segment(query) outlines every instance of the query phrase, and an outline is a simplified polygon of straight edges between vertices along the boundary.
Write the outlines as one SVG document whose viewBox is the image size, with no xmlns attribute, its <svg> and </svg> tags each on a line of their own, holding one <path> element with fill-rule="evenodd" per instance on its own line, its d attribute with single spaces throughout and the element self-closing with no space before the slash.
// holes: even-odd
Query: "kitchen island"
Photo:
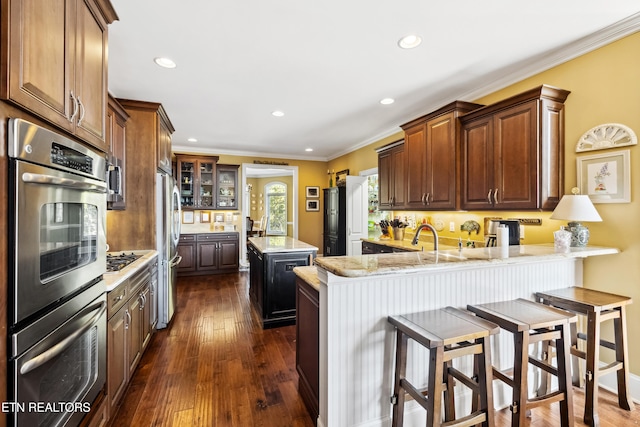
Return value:
<svg viewBox="0 0 640 427">
<path fill-rule="evenodd" d="M 296 316 L 296 289 L 294 267 L 307 266 L 312 264 L 317 252 L 318 248 L 287 236 L 249 237 L 248 249 L 250 268 L 250 297 L 260 316 L 263 328 L 275 327 L 294 324 Z"/>
<path fill-rule="evenodd" d="M 596 247 L 572 248 L 567 252 L 556 252 L 552 244 L 511 246 L 507 255 L 498 248 L 457 249 L 434 252 L 414 252 L 346 257 L 316 258 L 319 283 L 319 409 L 318 426 L 390 426 L 392 407 L 389 400 L 392 393 L 395 344 L 394 328 L 387 322 L 387 316 L 435 309 L 450 306 L 465 308 L 467 304 L 478 304 L 524 297 L 532 300 L 534 292 L 581 285 L 584 259 L 588 257 L 616 254 L 618 249 Z M 419 383 L 421 378 L 426 380 L 428 354 L 422 347 L 410 345 L 406 376 Z M 512 335 L 502 331 L 493 341 L 493 363 L 501 369 L 509 368 L 512 363 Z M 425 411 L 412 400 L 405 407 L 405 426 L 425 426 Z M 499 407 L 509 406 L 510 391 L 498 382 L 494 382 L 494 403 Z M 456 409 L 460 415 L 469 413 L 471 393 L 456 393 Z M 460 362 L 456 367 L 467 372 L 472 368 L 471 358 Z"/>
</svg>

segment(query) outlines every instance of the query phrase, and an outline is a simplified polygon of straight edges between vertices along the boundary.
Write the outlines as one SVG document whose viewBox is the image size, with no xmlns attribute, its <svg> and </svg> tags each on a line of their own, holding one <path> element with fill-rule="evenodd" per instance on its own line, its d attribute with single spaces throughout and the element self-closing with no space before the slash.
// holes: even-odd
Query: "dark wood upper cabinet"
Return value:
<svg viewBox="0 0 640 427">
<path fill-rule="evenodd" d="M 461 117 L 462 129 L 460 175 L 460 208 L 467 210 L 523 210 L 534 209 L 553 210 L 560 200 L 564 189 L 564 101 L 571 92 L 543 85 L 529 91 L 471 112 Z"/>
<path fill-rule="evenodd" d="M 9 61 L 2 61 L 0 73 L 8 84 L 0 85 L 0 96 L 26 109 L 45 120 L 90 144 L 103 152 L 107 151 L 105 122 L 107 106 L 107 66 L 108 38 L 107 25 L 118 18 L 108 0 L 3 0 L 2 10 L 10 13 L 9 19 L 2 18 L 3 25 L 8 24 L 8 37 L 3 37 L 7 45 L 1 49 L 8 53 Z"/>
<path fill-rule="evenodd" d="M 219 157 L 215 156 L 194 156 L 176 155 L 178 176 L 178 186 L 180 190 L 182 208 L 187 209 L 215 209 L 217 189 L 216 184 L 216 168 Z"/>
<path fill-rule="evenodd" d="M 377 149 L 378 155 L 379 195 L 379 210 L 403 209 L 405 207 L 406 193 L 406 168 L 405 145 L 403 141 L 398 141 Z"/>
<path fill-rule="evenodd" d="M 238 196 L 237 192 L 238 188 L 238 171 L 239 165 L 226 165 L 218 164 L 216 167 L 216 209 L 228 210 L 237 209 L 238 207 Z"/>
<path fill-rule="evenodd" d="M 456 208 L 456 161 L 459 151 L 458 146 L 460 127 L 458 117 L 463 114 L 481 107 L 482 105 L 459 101 L 455 101 L 429 114 L 414 120 L 401 126 L 405 130 L 406 186 L 406 201 L 405 205 L 406 209 L 427 210 L 447 209 L 452 210 Z"/>
</svg>

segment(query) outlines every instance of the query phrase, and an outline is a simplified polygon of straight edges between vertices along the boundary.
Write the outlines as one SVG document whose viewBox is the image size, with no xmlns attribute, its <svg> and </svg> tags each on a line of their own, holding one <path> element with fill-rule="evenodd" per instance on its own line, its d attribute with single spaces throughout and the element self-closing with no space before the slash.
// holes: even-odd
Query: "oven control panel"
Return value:
<svg viewBox="0 0 640 427">
<path fill-rule="evenodd" d="M 91 174 L 93 171 L 93 158 L 70 148 L 56 143 L 52 143 L 51 148 L 51 162 L 55 164 L 79 171 Z"/>
</svg>

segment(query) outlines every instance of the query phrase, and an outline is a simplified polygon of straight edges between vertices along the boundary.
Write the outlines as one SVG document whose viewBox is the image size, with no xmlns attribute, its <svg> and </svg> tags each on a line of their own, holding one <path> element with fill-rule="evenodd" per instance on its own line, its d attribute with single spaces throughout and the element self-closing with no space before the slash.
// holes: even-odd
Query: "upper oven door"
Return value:
<svg viewBox="0 0 640 427">
<path fill-rule="evenodd" d="M 106 271 L 106 186 L 105 182 L 13 159 L 11 163 L 12 183 L 12 196 L 15 208 L 13 215 L 13 240 L 11 308 L 10 323 L 14 325 L 52 304 L 74 293 L 101 276 Z"/>
</svg>

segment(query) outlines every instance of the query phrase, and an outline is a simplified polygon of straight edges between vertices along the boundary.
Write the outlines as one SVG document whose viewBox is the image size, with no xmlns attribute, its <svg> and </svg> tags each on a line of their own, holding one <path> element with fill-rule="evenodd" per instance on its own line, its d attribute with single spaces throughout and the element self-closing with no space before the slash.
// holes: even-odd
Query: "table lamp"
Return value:
<svg viewBox="0 0 640 427">
<path fill-rule="evenodd" d="M 580 195 L 578 187 L 574 187 L 571 191 L 573 195 L 564 195 L 550 217 L 550 219 L 569 220 L 568 229 L 572 234 L 571 243 L 571 247 L 583 247 L 587 245 L 589 238 L 589 231 L 587 227 L 581 224 L 581 222 L 599 222 L 603 220 L 598 213 L 590 199 L 587 195 Z"/>
</svg>

